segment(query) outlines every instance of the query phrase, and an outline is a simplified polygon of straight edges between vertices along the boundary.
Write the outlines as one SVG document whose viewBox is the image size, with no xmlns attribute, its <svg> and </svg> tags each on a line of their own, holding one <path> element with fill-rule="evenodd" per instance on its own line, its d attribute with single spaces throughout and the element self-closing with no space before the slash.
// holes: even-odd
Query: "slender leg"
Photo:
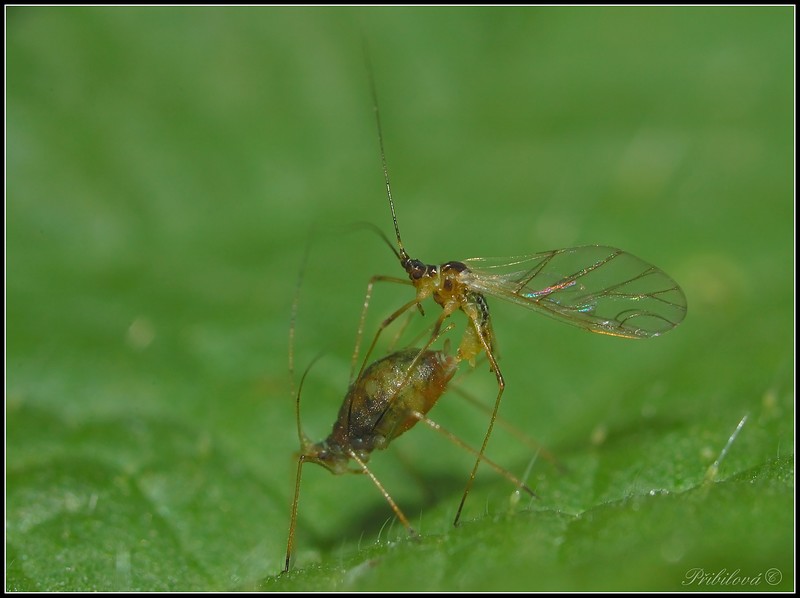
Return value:
<svg viewBox="0 0 800 598">
<path fill-rule="evenodd" d="M 564 473 L 568 471 L 566 466 L 558 460 L 556 456 L 544 446 L 534 439 L 529 436 L 519 428 L 500 415 L 496 415 L 496 423 L 520 441 L 530 448 L 558 469 L 559 472 Z M 467 391 L 457 385 L 451 385 L 450 390 L 478 409 L 487 414 L 491 415 L 492 412 L 491 407 L 483 403 Z"/>
<path fill-rule="evenodd" d="M 406 517 L 381 483 L 369 469 L 366 464 L 353 450 L 349 450 L 347 455 L 351 458 L 360 466 L 362 471 L 369 477 L 387 501 L 397 517 L 406 528 L 411 535 L 416 535 L 416 531 L 411 526 L 407 518 Z"/>
<path fill-rule="evenodd" d="M 383 321 L 379 327 L 374 339 L 365 355 L 365 358 L 359 371 L 357 377 L 360 377 L 366 366 L 369 358 L 376 345 L 379 338 L 384 329 L 390 325 L 393 321 L 399 317 L 414 305 L 418 305 L 418 300 L 415 298 L 414 300 L 410 301 L 402 306 Z"/>
<path fill-rule="evenodd" d="M 412 284 L 410 280 L 387 276 L 378 275 L 372 277 L 369 281 L 362 310 L 358 328 L 356 341 L 351 364 L 351 369 L 350 384 L 355 379 L 353 375 L 354 374 L 364 330 L 366 317 L 375 282 L 390 282 L 407 285 Z M 377 341 L 377 335 L 372 345 L 373 347 Z M 379 335 L 383 328 L 378 330 Z"/>
<path fill-rule="evenodd" d="M 395 352 L 395 347 L 400 340 L 410 324 L 415 315 L 412 310 L 405 314 L 403 322 L 398 325 L 392 337 L 387 344 L 385 351 L 386 354 Z M 423 333 L 417 335 L 406 344 L 406 346 L 413 346 L 416 341 L 424 335 L 424 330 Z"/>
<path fill-rule="evenodd" d="M 496 376 L 499 390 L 497 395 L 487 431 L 465 489 L 454 520 L 454 525 L 458 525 L 462 510 L 468 494 L 472 487 L 479 464 L 484 458 L 484 453 L 496 419 L 499 406 L 505 385 L 504 379 L 492 351 L 491 344 L 479 327 L 477 321 L 473 320 L 481 343 L 489 361 L 492 370 Z"/>
<path fill-rule="evenodd" d="M 507 470 L 473 448 L 467 444 L 457 436 L 448 430 L 444 429 L 441 425 L 435 422 L 422 413 L 414 411 L 410 414 L 419 421 L 424 423 L 434 430 L 446 437 L 450 441 L 471 453 L 477 456 L 479 460 L 484 462 L 491 467 L 498 473 L 505 477 L 520 489 L 524 491 L 534 498 L 537 495 L 523 482 Z"/>
<path fill-rule="evenodd" d="M 425 352 L 443 335 L 453 328 L 455 324 L 450 324 L 442 330 L 442 325 L 444 321 L 450 314 L 447 312 L 443 311 L 437 320 L 433 328 L 429 339 L 421 349 L 409 365 L 407 369 L 407 374 L 405 380 L 409 378 L 413 370 L 417 365 Z"/>
<path fill-rule="evenodd" d="M 288 572 L 290 566 L 290 562 L 294 547 L 294 538 L 295 532 L 299 498 L 302 468 L 305 461 L 305 456 L 301 455 L 298 459 L 298 464 L 297 468 L 295 492 L 291 510 L 290 526 L 289 531 L 285 564 L 282 574 Z"/>
</svg>

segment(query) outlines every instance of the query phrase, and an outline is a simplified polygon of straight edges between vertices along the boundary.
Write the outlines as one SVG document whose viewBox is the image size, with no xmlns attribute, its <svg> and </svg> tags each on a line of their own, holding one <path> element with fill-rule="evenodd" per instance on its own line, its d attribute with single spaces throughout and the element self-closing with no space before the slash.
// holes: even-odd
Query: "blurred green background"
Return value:
<svg viewBox="0 0 800 598">
<path fill-rule="evenodd" d="M 793 589 L 794 400 L 793 389 L 793 8 L 105 8 L 7 8 L 7 173 L 6 590 L 570 590 Z M 390 232 L 361 38 L 364 34 L 374 68 L 398 216 L 409 253 L 428 262 L 525 253 L 588 243 L 616 245 L 657 264 L 681 282 L 690 303 L 686 322 L 662 339 L 626 341 L 589 334 L 511 306 L 491 302 L 507 389 L 500 413 L 558 456 L 562 469 L 539 457 L 528 478 L 541 498 L 510 507 L 511 484 L 483 467 L 459 528 L 450 526 L 473 458 L 426 429 L 414 430 L 372 460 L 373 469 L 423 535 L 411 542 L 366 477 L 335 477 L 314 466 L 305 470 L 294 572 L 281 576 L 298 443 L 287 367 L 290 311 L 306 239 L 314 238 L 298 307 L 296 361 L 300 372 L 322 350 L 303 392 L 303 427 L 315 439 L 327 435 L 346 388 L 359 312 L 371 274 L 403 275 L 384 242 L 349 225 L 367 220 Z M 471 444 L 481 443 L 487 417 L 449 393 L 430 415 Z M 497 427 L 488 454 L 521 476 L 535 451 Z M 379 286 L 367 330 L 412 296 L 407 286 Z M 483 364 L 457 384 L 489 404 L 497 392 L 494 378 Z M 710 482 L 704 476 L 745 414 L 749 418 Z"/>
</svg>

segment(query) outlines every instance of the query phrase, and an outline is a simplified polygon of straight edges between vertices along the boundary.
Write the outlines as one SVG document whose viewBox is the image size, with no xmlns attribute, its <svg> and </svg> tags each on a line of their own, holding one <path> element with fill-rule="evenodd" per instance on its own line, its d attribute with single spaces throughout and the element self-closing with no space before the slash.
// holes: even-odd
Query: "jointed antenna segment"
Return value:
<svg viewBox="0 0 800 598">
<path fill-rule="evenodd" d="M 408 255 L 403 246 L 401 239 L 394 205 L 392 196 L 387 164 L 384 147 L 381 122 L 378 104 L 376 86 L 372 67 L 365 41 L 364 46 L 364 52 L 373 103 L 373 107 L 376 119 L 377 128 L 380 153 L 387 194 L 391 212 L 401 259 L 408 259 Z"/>
</svg>

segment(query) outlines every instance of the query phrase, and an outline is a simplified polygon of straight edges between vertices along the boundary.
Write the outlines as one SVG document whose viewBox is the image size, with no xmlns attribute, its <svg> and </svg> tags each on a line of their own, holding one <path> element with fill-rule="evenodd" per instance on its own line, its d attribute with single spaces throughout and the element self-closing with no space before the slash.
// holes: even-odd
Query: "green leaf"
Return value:
<svg viewBox="0 0 800 598">
<path fill-rule="evenodd" d="M 794 590 L 793 12 L 790 7 L 672 8 L 114 8 L 10 7 L 7 12 L 7 180 L 6 589 L 11 591 L 414 590 L 559 591 Z M 371 275 L 404 275 L 382 240 L 351 225 L 366 220 L 390 231 L 361 35 L 374 67 L 389 169 L 403 240 L 411 255 L 432 263 L 475 256 L 516 255 L 589 243 L 617 246 L 659 266 L 681 283 L 689 302 L 687 320 L 663 338 L 633 342 L 590 334 L 489 299 L 506 388 L 499 413 L 533 441 L 527 444 L 498 423 L 486 453 L 515 476 L 525 476 L 539 498 L 515 500 L 513 485 L 482 465 L 457 528 L 452 525 L 473 457 L 428 429 L 413 429 L 370 460 L 370 466 L 421 534 L 411 539 L 366 476 L 335 476 L 311 466 L 303 474 L 293 570 L 282 576 L 298 444 L 288 365 L 288 329 L 296 288 L 295 382 L 317 354 L 324 353 L 305 379 L 301 408 L 304 431 L 317 440 L 327 435 L 345 394 L 360 312 Z M 489 418 L 450 392 L 432 410 L 431 417 L 474 447 L 482 442 Z M 364 331 L 367 344 L 381 320 L 413 296 L 409 286 L 377 283 Z M 498 392 L 485 362 L 453 383 L 489 406 Z M 415 326 L 430 326 L 440 309 L 430 301 Z M 747 420 L 712 474 L 708 474 L 744 415 Z M 297 280 L 308 235 L 311 259 L 301 284 Z M 449 341 L 457 344 L 465 319 L 456 313 Z"/>
</svg>

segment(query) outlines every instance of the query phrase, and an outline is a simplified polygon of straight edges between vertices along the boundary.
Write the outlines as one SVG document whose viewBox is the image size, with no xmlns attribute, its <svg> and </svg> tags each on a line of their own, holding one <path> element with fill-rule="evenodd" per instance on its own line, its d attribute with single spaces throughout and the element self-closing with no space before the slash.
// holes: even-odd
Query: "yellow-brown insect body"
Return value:
<svg viewBox="0 0 800 598">
<path fill-rule="evenodd" d="M 383 330 L 414 305 L 424 315 L 422 302 L 430 296 L 443 310 L 435 322 L 428 346 L 432 345 L 447 318 L 456 311 L 463 310 L 469 322 L 461 339 L 456 357 L 474 365 L 476 357 L 484 352 L 497 381 L 498 391 L 486 433 L 454 520 L 457 524 L 491 434 L 506 383 L 498 363 L 486 296 L 497 297 L 592 332 L 624 338 L 649 338 L 663 334 L 678 325 L 686 316 L 686 298 L 679 285 L 660 269 L 628 253 L 613 247 L 590 245 L 501 259 L 475 258 L 463 261 L 452 261 L 436 266 L 409 257 L 402 242 L 390 184 L 374 79 L 369 72 L 384 181 L 396 239 L 396 249 L 386 236 L 379 233 L 395 253 L 416 291 L 415 297 L 397 309 L 383 321 L 366 355 L 370 354 Z M 389 276 L 373 276 L 368 286 L 361 318 L 360 337 L 374 283 L 381 281 L 406 284 L 405 280 Z"/>
<path fill-rule="evenodd" d="M 440 321 L 459 309 L 466 314 L 469 324 L 461 340 L 457 354 L 459 359 L 467 361 L 474 366 L 476 358 L 484 348 L 480 338 L 485 339 L 491 351 L 494 343 L 494 336 L 490 322 L 490 315 L 487 303 L 483 295 L 472 290 L 462 279 L 465 273 L 469 273 L 467 266 L 461 262 L 451 261 L 438 266 L 425 264 L 419 260 L 409 259 L 402 249 L 401 264 L 406 271 L 416 290 L 418 305 L 429 296 L 444 309 Z"/>
<path fill-rule="evenodd" d="M 298 432 L 301 443 L 301 452 L 299 456 L 286 555 L 283 572 L 289 571 L 294 546 L 302 468 L 305 463 L 315 462 L 335 474 L 358 473 L 368 476 L 384 497 L 397 517 L 411 535 L 416 533 L 405 515 L 367 465 L 372 452 L 387 448 L 391 441 L 421 422 L 475 455 L 532 497 L 534 493 L 526 484 L 445 429 L 427 417 L 428 413 L 444 393 L 461 360 L 444 351 L 405 349 L 391 354 L 373 363 L 362 372 L 348 390 L 331 433 L 327 439 L 318 443 L 311 442 L 302 431 L 299 422 L 299 390 L 297 397 Z"/>
<path fill-rule="evenodd" d="M 354 454 L 363 462 L 367 462 L 372 451 L 385 449 L 391 441 L 410 429 L 430 410 L 444 393 L 457 368 L 458 359 L 441 351 L 422 351 L 415 349 L 406 349 L 391 354 L 371 364 L 349 388 L 332 431 L 327 439 L 319 443 L 306 443 L 302 451 L 303 460 L 319 463 L 335 474 L 349 473 L 348 464 Z"/>
</svg>

